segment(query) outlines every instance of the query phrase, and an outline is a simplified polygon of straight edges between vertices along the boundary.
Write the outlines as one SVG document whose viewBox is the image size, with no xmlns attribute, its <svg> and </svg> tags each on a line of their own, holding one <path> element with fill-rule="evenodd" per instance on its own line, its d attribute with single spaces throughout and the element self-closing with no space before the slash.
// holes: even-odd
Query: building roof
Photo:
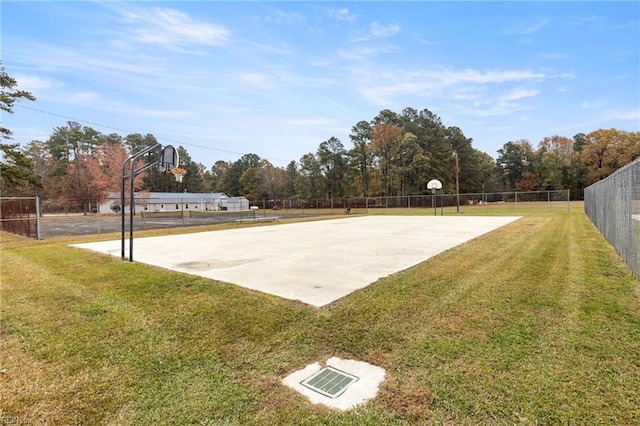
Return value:
<svg viewBox="0 0 640 426">
<path fill-rule="evenodd" d="M 216 201 L 230 198 L 225 194 L 220 192 L 216 193 L 172 193 L 152 192 L 147 193 L 142 193 L 139 197 L 147 199 L 168 200 L 200 201 Z"/>
<path fill-rule="evenodd" d="M 151 203 L 166 202 L 213 202 L 224 201 L 229 198 L 226 194 L 221 192 L 211 193 L 198 193 L 174 192 L 170 193 L 160 192 L 135 192 L 133 197 L 137 200 L 144 200 Z M 110 198 L 115 199 L 120 198 L 121 194 L 119 193 L 111 193 Z"/>
</svg>

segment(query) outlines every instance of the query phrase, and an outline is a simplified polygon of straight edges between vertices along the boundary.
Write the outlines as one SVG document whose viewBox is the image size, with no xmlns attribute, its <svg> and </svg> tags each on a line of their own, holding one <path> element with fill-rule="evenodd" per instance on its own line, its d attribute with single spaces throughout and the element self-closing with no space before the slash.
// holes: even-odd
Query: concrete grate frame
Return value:
<svg viewBox="0 0 640 426">
<path fill-rule="evenodd" d="M 301 382 L 302 385 L 314 391 L 331 398 L 335 398 L 344 393 L 351 384 L 359 380 L 358 377 L 329 366 L 322 369 Z"/>
</svg>

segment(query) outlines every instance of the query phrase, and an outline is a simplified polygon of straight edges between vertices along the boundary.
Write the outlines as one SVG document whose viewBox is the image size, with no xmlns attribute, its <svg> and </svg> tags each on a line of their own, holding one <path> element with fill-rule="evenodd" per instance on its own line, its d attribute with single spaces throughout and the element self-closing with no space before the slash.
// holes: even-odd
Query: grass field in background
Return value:
<svg viewBox="0 0 640 426">
<path fill-rule="evenodd" d="M 321 309 L 223 283 L 71 248 L 67 244 L 110 236 L 35 241 L 1 233 L 0 417 L 42 424 L 122 425 L 127 424 L 265 425 L 562 424 L 640 424 L 640 285 L 585 216 L 580 203 L 572 203 L 571 208 L 521 208 L 516 211 L 485 209 L 485 214 L 519 214 L 524 218 L 439 255 L 426 262 L 383 279 Z M 386 368 L 387 377 L 375 399 L 347 413 L 309 404 L 305 398 L 280 383 L 292 371 L 333 356 L 364 361 Z M 426 214 L 424 209 L 376 210 L 369 214 Z M 196 231 L 195 228 L 138 232 L 136 236 Z M 460 214 L 473 214 L 466 208 Z"/>
</svg>

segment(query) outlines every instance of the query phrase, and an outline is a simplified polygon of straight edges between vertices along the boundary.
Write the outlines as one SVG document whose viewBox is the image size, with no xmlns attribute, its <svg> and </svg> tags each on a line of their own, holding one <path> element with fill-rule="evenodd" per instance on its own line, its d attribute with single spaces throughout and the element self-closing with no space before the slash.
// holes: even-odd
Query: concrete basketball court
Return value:
<svg viewBox="0 0 640 426">
<path fill-rule="evenodd" d="M 240 286 L 321 307 L 369 285 L 378 279 L 408 268 L 422 262 L 439 253 L 519 219 L 518 217 L 406 216 L 360 216 L 318 221 L 244 228 L 177 235 L 140 238 L 134 236 L 133 261 L 235 284 Z M 76 247 L 121 257 L 121 240 L 72 245 Z M 127 257 L 129 244 L 126 240 Z"/>
</svg>

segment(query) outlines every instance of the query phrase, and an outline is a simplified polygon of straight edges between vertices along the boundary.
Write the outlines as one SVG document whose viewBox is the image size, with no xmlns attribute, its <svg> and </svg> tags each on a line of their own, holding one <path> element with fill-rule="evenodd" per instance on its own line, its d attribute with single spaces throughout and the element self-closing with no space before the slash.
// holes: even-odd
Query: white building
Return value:
<svg viewBox="0 0 640 426">
<path fill-rule="evenodd" d="M 231 211 L 245 211 L 249 210 L 249 200 L 244 197 L 239 197 L 231 197 L 226 200 L 226 206 L 227 206 L 226 210 Z"/>
<path fill-rule="evenodd" d="M 249 201 L 244 197 L 230 197 L 223 193 L 172 193 L 150 192 L 136 192 L 134 195 L 136 213 L 147 212 L 203 211 L 240 211 L 249 210 Z M 99 212 L 102 214 L 111 214 L 119 212 L 119 207 L 121 203 L 120 194 L 112 193 L 107 201 L 99 206 Z M 129 197 L 125 201 L 125 205 L 128 205 Z"/>
</svg>

